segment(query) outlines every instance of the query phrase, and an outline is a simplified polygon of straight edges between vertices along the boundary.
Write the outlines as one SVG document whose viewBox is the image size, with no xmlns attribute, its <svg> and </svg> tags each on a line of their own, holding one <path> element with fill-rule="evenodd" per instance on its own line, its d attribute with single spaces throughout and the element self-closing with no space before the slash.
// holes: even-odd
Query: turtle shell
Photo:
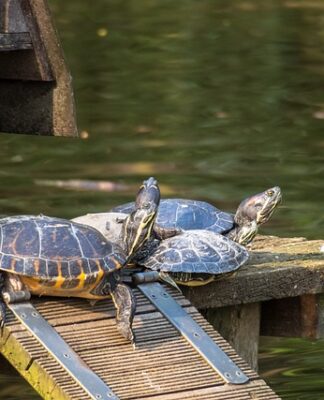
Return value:
<svg viewBox="0 0 324 400">
<path fill-rule="evenodd" d="M 19 216 L 0 219 L 0 270 L 20 275 L 22 277 L 33 278 L 47 286 L 54 286 L 61 289 L 71 289 L 76 287 L 83 289 L 97 281 L 104 275 L 122 267 L 126 261 L 125 254 L 119 246 L 106 240 L 101 233 L 91 227 L 62 219 L 43 216 Z"/>
<path fill-rule="evenodd" d="M 232 229 L 234 225 L 234 217 L 232 214 L 224 212 L 206 202 L 194 200 L 182 199 L 163 199 L 160 203 L 155 223 L 162 228 L 179 228 L 185 230 L 203 229 L 219 233 L 225 233 Z M 131 213 L 134 209 L 134 203 L 128 203 L 123 205 L 116 207 L 111 211 L 125 213 Z"/>
<path fill-rule="evenodd" d="M 234 271 L 244 264 L 249 259 L 249 253 L 244 247 L 221 235 L 213 232 L 202 230 L 194 230 L 190 231 L 186 231 L 176 236 L 161 241 L 157 248 L 143 263 L 147 268 L 164 272 L 170 272 L 174 273 L 178 272 L 189 273 L 203 273 L 215 275 Z"/>
<path fill-rule="evenodd" d="M 122 245 L 122 223 L 129 215 L 125 213 L 109 212 L 107 213 L 89 213 L 85 215 L 77 217 L 72 219 L 72 221 L 92 227 L 99 231 L 108 241 Z"/>
</svg>

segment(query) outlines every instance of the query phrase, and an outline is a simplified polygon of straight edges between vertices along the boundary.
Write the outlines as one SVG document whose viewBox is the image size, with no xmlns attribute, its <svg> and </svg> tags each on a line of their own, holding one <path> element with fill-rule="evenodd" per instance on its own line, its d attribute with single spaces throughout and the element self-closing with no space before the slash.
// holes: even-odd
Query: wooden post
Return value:
<svg viewBox="0 0 324 400">
<path fill-rule="evenodd" d="M 260 303 L 253 303 L 249 304 L 239 305 L 213 309 L 207 309 L 204 313 L 207 319 L 234 348 L 241 357 L 255 370 L 257 370 L 258 364 L 258 350 L 260 330 Z"/>
</svg>

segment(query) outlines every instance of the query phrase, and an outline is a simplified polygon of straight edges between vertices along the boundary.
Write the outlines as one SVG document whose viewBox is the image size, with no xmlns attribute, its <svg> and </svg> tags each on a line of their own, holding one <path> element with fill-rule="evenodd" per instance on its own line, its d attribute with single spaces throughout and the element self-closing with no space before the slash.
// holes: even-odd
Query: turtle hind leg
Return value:
<svg viewBox="0 0 324 400">
<path fill-rule="evenodd" d="M 135 338 L 134 333 L 132 329 L 132 324 L 135 312 L 136 306 L 136 300 L 131 289 L 126 285 L 119 282 L 111 292 L 111 295 L 117 310 L 116 314 L 116 318 L 117 328 L 122 335 L 133 344 L 135 342 Z"/>
</svg>

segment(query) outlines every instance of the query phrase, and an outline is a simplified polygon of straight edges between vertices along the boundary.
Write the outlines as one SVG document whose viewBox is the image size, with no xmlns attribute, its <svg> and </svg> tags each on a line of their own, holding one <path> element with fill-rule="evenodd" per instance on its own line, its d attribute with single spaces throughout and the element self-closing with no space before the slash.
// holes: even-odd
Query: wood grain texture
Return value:
<svg viewBox="0 0 324 400">
<path fill-rule="evenodd" d="M 211 309 L 207 309 L 205 315 L 207 319 L 214 327 L 235 349 L 240 356 L 245 359 L 252 369 L 257 370 L 258 366 L 258 348 L 260 332 L 260 315 L 261 317 L 260 303 L 253 303 L 251 304 L 238 305 L 220 308 Z"/>
<path fill-rule="evenodd" d="M 66 136 L 77 136 L 74 100 L 71 79 L 51 16 L 46 0 L 11 0 L 1 9 L 4 13 L 0 23 L 0 33 L 16 35 L 16 49 L 11 48 L 7 35 L 2 37 L 3 47 L 0 46 L 0 132 L 49 135 Z M 30 43 L 22 42 L 22 34 L 27 34 L 30 39 Z M 12 45 L 14 36 L 10 36 Z M 24 51 L 18 49 L 24 46 Z"/>
<path fill-rule="evenodd" d="M 33 303 L 40 313 L 44 316 L 79 355 L 113 390 L 122 399 L 155 399 L 159 400 L 202 399 L 238 399 L 243 400 L 252 398 L 273 400 L 279 398 L 221 336 L 181 294 L 168 288 L 167 289 L 203 328 L 239 366 L 251 378 L 248 384 L 236 386 L 226 384 L 214 371 L 192 348 L 179 334 L 175 329 L 138 290 L 134 290 L 138 304 L 134 325 L 137 342 L 135 350 L 117 331 L 114 318 L 115 310 L 111 301 L 102 301 L 91 307 L 87 301 L 76 299 L 34 299 Z M 44 398 L 57 400 L 66 399 L 82 400 L 89 399 L 87 395 L 33 337 L 32 337 L 8 310 L 8 320 L 0 349 L 5 356 Z"/>
<path fill-rule="evenodd" d="M 304 238 L 282 238 L 271 236 L 258 236 L 253 243 L 251 249 L 251 257 L 247 264 L 237 271 L 234 275 L 223 278 L 201 287 L 182 289 L 185 295 L 197 308 L 214 308 L 249 303 L 255 303 L 266 300 L 300 296 L 306 294 L 322 293 L 324 289 L 324 253 L 319 250 L 324 246 L 324 240 L 315 240 L 309 241 Z"/>
</svg>

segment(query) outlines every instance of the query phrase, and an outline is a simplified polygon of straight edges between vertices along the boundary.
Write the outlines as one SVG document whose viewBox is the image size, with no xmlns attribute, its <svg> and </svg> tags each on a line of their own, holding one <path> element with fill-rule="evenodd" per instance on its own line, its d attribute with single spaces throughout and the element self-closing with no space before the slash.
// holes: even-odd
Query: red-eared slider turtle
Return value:
<svg viewBox="0 0 324 400">
<path fill-rule="evenodd" d="M 202 229 L 225 235 L 237 242 L 244 245 L 248 244 L 255 236 L 260 225 L 268 221 L 274 210 L 281 200 L 281 191 L 279 187 L 274 187 L 249 197 L 241 202 L 237 209 L 235 215 L 222 211 L 206 202 L 194 200 L 180 199 L 161 199 L 154 227 L 157 236 L 163 239 L 169 237 L 173 236 L 184 230 Z M 128 203 L 111 209 L 115 212 L 128 213 L 133 211 L 135 207 L 134 203 Z"/>
<path fill-rule="evenodd" d="M 160 272 L 161 279 L 175 286 L 175 282 L 192 285 L 205 284 L 214 279 L 218 275 L 234 271 L 246 262 L 249 256 L 246 249 L 225 236 L 206 230 L 192 230 L 184 231 L 177 229 L 171 232 L 176 235 L 166 239 L 160 237 L 150 224 L 148 229 L 143 225 L 143 229 L 129 229 L 139 224 L 134 221 L 141 211 L 149 210 L 150 221 L 154 220 L 159 207 L 160 194 L 158 186 L 153 177 L 145 181 L 138 194 L 134 210 L 129 214 L 108 213 L 94 214 L 76 218 L 81 222 L 90 224 L 101 230 L 105 236 L 111 237 L 110 230 L 113 226 L 112 232 L 116 231 L 116 224 L 120 226 L 120 230 L 125 232 L 121 236 L 126 238 L 125 251 L 133 253 L 129 261 Z M 132 243 L 136 242 L 136 237 L 141 237 L 141 246 L 137 246 L 137 251 L 132 251 Z M 170 229 L 165 236 L 170 236 Z M 108 225 L 102 221 L 108 221 Z"/>
<path fill-rule="evenodd" d="M 120 281 L 120 270 L 128 261 L 131 254 L 126 252 L 122 247 L 122 243 L 115 243 L 107 241 L 102 234 L 92 227 L 62 219 L 43 216 L 17 216 L 0 219 L 0 291 L 5 302 L 30 299 L 30 294 L 43 295 L 80 297 L 95 300 L 103 299 L 111 296 L 117 309 L 116 319 L 118 328 L 124 337 L 132 341 L 134 337 L 131 327 L 135 309 L 135 301 L 131 289 Z M 127 241 L 129 250 L 137 252 L 137 246 L 141 245 L 141 234 L 149 224 L 153 224 L 148 212 L 142 209 L 134 212 L 132 221 L 138 224 L 139 232 L 137 236 L 136 231 L 136 226 L 130 225 L 128 229 L 132 231 L 133 242 Z M 5 319 L 5 304 L 1 302 L 0 321 Z"/>
<path fill-rule="evenodd" d="M 93 227 L 103 234 L 107 240 L 119 243 L 123 248 L 127 254 L 132 254 L 131 259 L 134 255 L 147 254 L 147 241 L 149 249 L 151 248 L 151 242 L 155 236 L 152 232 L 154 222 L 160 199 L 160 190 L 156 179 L 151 177 L 142 184 L 137 194 L 133 212 L 129 214 L 116 212 L 100 213 L 92 213 L 74 218 L 72 221 Z"/>
<path fill-rule="evenodd" d="M 160 278 L 165 281 L 172 284 L 172 281 L 182 285 L 195 286 L 206 284 L 216 279 L 222 274 L 232 273 L 248 261 L 249 255 L 248 251 L 242 246 L 227 237 L 217 233 L 205 230 L 187 230 L 178 235 L 162 240 L 146 258 L 138 260 L 138 263 L 152 270 L 160 272 Z"/>
<path fill-rule="evenodd" d="M 246 262 L 249 256 L 248 251 L 242 246 L 228 238 L 220 234 L 206 230 L 199 230 L 177 231 L 176 235 L 162 240 L 157 235 L 150 224 L 150 229 L 146 229 L 144 233 L 146 240 L 137 251 L 131 251 L 132 255 L 129 260 L 145 267 L 159 272 L 161 279 L 175 286 L 175 282 L 190 285 L 199 285 L 208 283 L 218 275 L 233 272 Z M 135 210 L 131 212 L 123 224 L 125 227 L 134 225 L 133 220 L 139 209 L 150 209 L 150 216 L 154 219 L 158 211 L 160 195 L 157 183 L 154 187 L 154 190 L 149 191 L 145 190 L 145 181 L 142 189 L 138 194 L 136 199 Z M 134 236 L 138 235 L 138 231 L 128 229 L 124 236 L 127 238 L 129 245 L 135 242 Z"/>
</svg>

